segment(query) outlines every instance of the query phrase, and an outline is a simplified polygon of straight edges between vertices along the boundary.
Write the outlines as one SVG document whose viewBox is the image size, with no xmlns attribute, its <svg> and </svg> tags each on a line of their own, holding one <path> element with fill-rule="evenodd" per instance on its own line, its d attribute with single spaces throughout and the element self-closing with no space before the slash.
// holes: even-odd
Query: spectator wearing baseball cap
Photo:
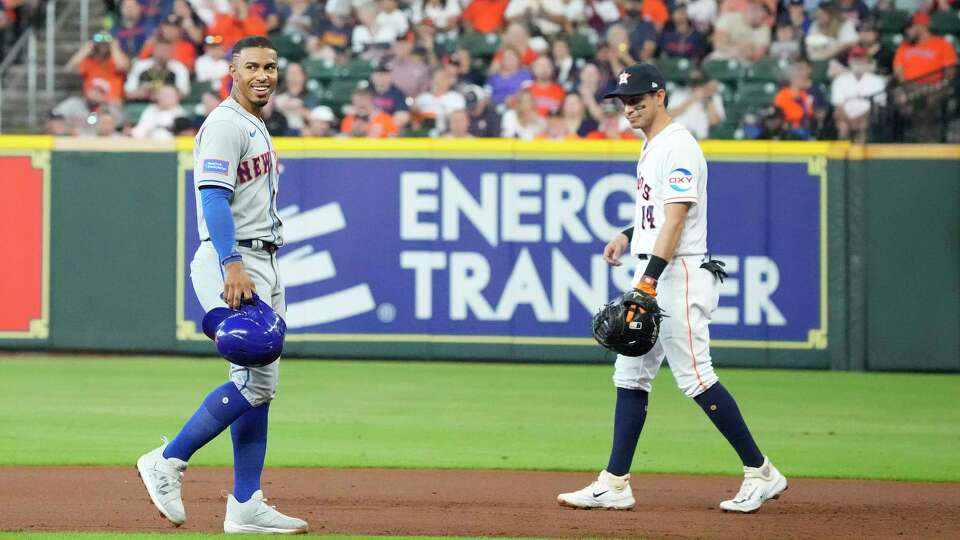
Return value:
<svg viewBox="0 0 960 540">
<path fill-rule="evenodd" d="M 304 128 L 302 133 L 304 136 L 321 137 L 332 137 L 337 133 L 334 129 L 336 118 L 332 110 L 327 106 L 320 105 L 310 111 L 307 124 Z"/>
<path fill-rule="evenodd" d="M 956 53 L 952 45 L 944 38 L 932 34 L 930 30 L 931 19 L 929 14 L 921 11 L 914 14 L 906 31 L 906 38 L 899 46 L 894 57 L 893 67 L 896 78 L 900 81 L 915 81 L 919 83 L 931 85 L 939 83 L 943 80 L 944 74 L 942 70 L 956 65 L 957 61 Z"/>
<path fill-rule="evenodd" d="M 469 115 L 470 123 L 469 129 L 470 133 L 477 137 L 501 137 L 501 117 L 490 103 L 489 92 L 477 85 L 467 85 L 464 90 L 466 109 Z"/>
<path fill-rule="evenodd" d="M 848 56 L 849 71 L 840 74 L 833 81 L 831 87 L 831 102 L 834 107 L 834 118 L 838 131 L 838 136 L 842 139 L 852 138 L 856 142 L 865 143 L 867 123 L 871 106 L 870 98 L 880 95 L 886 88 L 886 79 L 874 73 L 874 65 L 864 48 L 857 46 L 850 49 Z"/>
<path fill-rule="evenodd" d="M 407 98 L 401 90 L 394 85 L 390 66 L 386 62 L 381 62 L 375 68 L 371 78 L 371 87 L 373 103 L 375 108 L 391 115 L 398 128 L 402 129 L 410 123 L 410 115 Z"/>
<path fill-rule="evenodd" d="M 345 135 L 356 137 L 383 138 L 397 136 L 398 128 L 389 114 L 374 108 L 372 94 L 368 86 L 360 86 L 354 92 L 351 98 L 350 113 L 344 117 L 340 127 L 340 132 Z"/>
</svg>

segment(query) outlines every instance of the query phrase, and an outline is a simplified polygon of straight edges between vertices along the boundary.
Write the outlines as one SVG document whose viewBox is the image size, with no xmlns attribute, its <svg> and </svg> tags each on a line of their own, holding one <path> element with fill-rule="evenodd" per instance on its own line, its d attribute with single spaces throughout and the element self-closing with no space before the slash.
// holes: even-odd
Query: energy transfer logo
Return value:
<svg viewBox="0 0 960 540">
<path fill-rule="evenodd" d="M 350 318 L 377 309 L 369 284 L 361 283 L 336 292 L 288 303 L 285 318 L 288 328 L 295 329 L 315 326 Z M 346 221 L 339 203 L 334 202 L 301 212 L 299 206 L 293 205 L 282 208 L 279 213 L 284 222 L 284 240 L 287 245 L 314 239 L 342 230 L 346 227 Z M 317 252 L 310 243 L 281 254 L 278 259 L 284 284 L 288 288 L 322 282 L 337 277 L 337 270 L 330 252 L 325 250 Z"/>
</svg>

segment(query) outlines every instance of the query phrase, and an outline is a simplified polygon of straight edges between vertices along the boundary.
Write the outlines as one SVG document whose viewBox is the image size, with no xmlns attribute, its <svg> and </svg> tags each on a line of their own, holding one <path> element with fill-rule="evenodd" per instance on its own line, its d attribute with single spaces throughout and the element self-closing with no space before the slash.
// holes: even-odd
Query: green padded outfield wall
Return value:
<svg viewBox="0 0 960 540">
<path fill-rule="evenodd" d="M 632 219 L 636 143 L 397 140 L 390 141 L 278 139 L 282 179 L 280 206 L 294 242 L 284 251 L 292 330 L 285 351 L 288 356 L 319 357 L 597 362 L 612 361 L 592 343 L 586 330 L 592 306 L 630 280 L 628 272 L 611 272 L 594 260 L 609 232 Z M 713 325 L 714 356 L 718 365 L 846 369 L 960 371 L 960 264 L 958 254 L 960 149 L 945 147 L 852 147 L 844 143 L 704 142 L 711 173 L 711 247 L 731 265 L 731 279 L 721 289 L 721 309 Z M 21 269 L 12 277 L 25 285 L 3 292 L 20 307 L 0 323 L 0 349 L 210 354 L 213 346 L 196 332 L 197 310 L 185 269 L 196 243 L 189 139 L 172 144 L 102 143 L 34 137 L 0 137 L 0 158 L 6 170 L 22 171 L 3 180 L 22 199 L 6 206 L 27 243 L 25 255 L 3 264 Z M 490 274 L 472 300 L 456 291 L 477 286 L 476 271 Z M 903 260 L 924 261 L 908 280 L 901 274 Z M 888 309 L 893 294 L 904 308 Z M 328 303 L 352 294 L 350 303 Z"/>
</svg>

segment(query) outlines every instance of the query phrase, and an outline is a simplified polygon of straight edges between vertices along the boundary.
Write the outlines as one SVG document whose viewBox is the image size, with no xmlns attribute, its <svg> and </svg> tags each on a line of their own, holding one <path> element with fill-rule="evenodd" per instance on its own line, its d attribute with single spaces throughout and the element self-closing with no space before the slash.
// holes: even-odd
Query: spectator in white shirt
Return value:
<svg viewBox="0 0 960 540">
<path fill-rule="evenodd" d="M 725 119 L 725 112 L 719 92 L 719 84 L 715 81 L 707 81 L 699 71 L 692 71 L 689 86 L 677 88 L 670 93 L 668 112 L 676 122 L 685 127 L 699 140 L 706 139 L 709 135 L 709 128 L 720 123 Z"/>
<path fill-rule="evenodd" d="M 204 54 L 197 58 L 195 65 L 195 73 L 197 82 L 203 82 L 210 83 L 213 89 L 219 90 L 222 79 L 229 73 L 229 67 L 230 63 L 226 57 L 226 52 L 223 46 L 223 40 L 222 36 L 215 35 L 205 36 L 204 42 L 205 44 Z"/>
<path fill-rule="evenodd" d="M 414 25 L 418 25 L 425 24 L 433 26 L 440 33 L 449 33 L 456 34 L 457 26 L 462 10 L 457 0 L 418 0 L 413 4 L 412 15 L 412 21 Z"/>
<path fill-rule="evenodd" d="M 180 104 L 180 97 L 177 90 L 171 86 L 161 86 L 154 94 L 156 102 L 146 107 L 136 125 L 130 132 L 133 137 L 139 139 L 152 139 L 161 140 L 173 138 L 174 121 L 180 117 L 185 117 L 186 113 Z"/>
<path fill-rule="evenodd" d="M 409 23 L 406 14 L 398 8 L 397 0 L 382 0 L 381 9 L 376 18 L 377 26 L 381 28 L 390 28 L 396 36 L 403 36 L 409 29 Z"/>
<path fill-rule="evenodd" d="M 529 17 L 534 25 L 544 36 L 552 36 L 562 31 L 569 33 L 573 32 L 575 24 L 584 20 L 585 12 L 585 6 L 583 0 L 510 0 L 504 14 L 507 20 L 513 22 L 522 21 Z"/>
<path fill-rule="evenodd" d="M 501 127 L 501 135 L 505 138 L 514 138 L 524 140 L 534 140 L 546 130 L 546 122 L 537 112 L 535 99 L 529 90 L 522 90 L 516 96 L 514 107 L 503 113 Z"/>
<path fill-rule="evenodd" d="M 163 39 L 157 39 L 151 58 L 139 59 L 134 62 L 124 86 L 125 93 L 128 100 L 134 100 L 143 101 L 152 99 L 154 91 L 168 84 L 174 86 L 182 98 L 190 93 L 190 74 L 187 68 L 180 62 L 171 58 L 173 44 Z"/>
<path fill-rule="evenodd" d="M 451 90 L 453 79 L 448 70 L 437 70 L 432 78 L 430 91 L 421 94 L 415 98 L 415 107 L 421 116 L 435 119 L 435 125 L 438 133 L 443 133 L 446 129 L 446 120 L 450 113 L 456 110 L 462 110 L 466 108 L 466 102 L 464 97 L 456 91 Z"/>
<path fill-rule="evenodd" d="M 834 5 L 827 3 L 822 3 L 814 13 L 813 21 L 806 35 L 804 42 L 807 57 L 812 61 L 828 60 L 843 56 L 846 50 L 856 44 L 859 38 L 854 22 L 848 19 L 844 19 Z"/>
<path fill-rule="evenodd" d="M 691 21 L 696 29 L 705 35 L 709 35 L 708 34 L 716 22 L 718 17 L 718 2 L 715 0 L 694 0 L 686 3 L 688 17 Z"/>
<path fill-rule="evenodd" d="M 355 53 L 362 53 L 371 45 L 388 45 L 394 43 L 400 36 L 393 25 L 381 25 L 376 4 L 369 3 L 361 6 L 356 9 L 357 24 L 354 26 L 351 38 L 352 48 Z"/>
<path fill-rule="evenodd" d="M 831 86 L 831 102 L 834 107 L 834 119 L 837 126 L 839 138 L 852 140 L 859 143 L 865 142 L 871 105 L 870 98 L 875 96 L 876 103 L 881 105 L 885 103 L 885 97 L 882 93 L 886 87 L 886 79 L 873 72 L 875 68 L 865 49 L 858 46 L 849 50 L 848 61 L 850 70 L 836 77 Z"/>
</svg>

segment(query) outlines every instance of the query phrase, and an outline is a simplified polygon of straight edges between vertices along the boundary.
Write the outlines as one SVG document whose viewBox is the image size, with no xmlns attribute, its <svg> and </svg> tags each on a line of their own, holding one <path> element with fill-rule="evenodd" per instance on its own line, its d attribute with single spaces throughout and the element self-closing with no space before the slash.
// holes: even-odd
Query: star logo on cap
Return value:
<svg viewBox="0 0 960 540">
<path fill-rule="evenodd" d="M 652 84 L 652 88 L 658 88 L 658 84 L 655 82 L 650 83 Z"/>
<path fill-rule="evenodd" d="M 619 75 L 618 85 L 626 85 L 630 76 L 630 73 L 626 72 L 624 72 Z"/>
</svg>

